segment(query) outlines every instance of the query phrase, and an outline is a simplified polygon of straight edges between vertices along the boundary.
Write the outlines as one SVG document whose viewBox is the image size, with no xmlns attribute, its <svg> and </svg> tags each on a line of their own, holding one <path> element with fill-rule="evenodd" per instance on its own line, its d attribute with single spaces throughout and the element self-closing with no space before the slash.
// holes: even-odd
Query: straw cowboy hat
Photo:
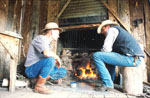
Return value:
<svg viewBox="0 0 150 98">
<path fill-rule="evenodd" d="M 100 34 L 101 32 L 103 31 L 101 31 L 103 26 L 115 24 L 113 25 L 120 25 L 118 23 L 111 20 L 106 20 L 104 21 L 103 21 L 99 27 L 98 26 L 97 33 Z"/>
<path fill-rule="evenodd" d="M 44 29 L 41 30 L 41 32 L 45 32 L 47 30 L 57 29 L 58 30 L 61 32 L 63 32 L 63 29 L 58 26 L 55 22 L 51 22 L 46 24 Z"/>
</svg>

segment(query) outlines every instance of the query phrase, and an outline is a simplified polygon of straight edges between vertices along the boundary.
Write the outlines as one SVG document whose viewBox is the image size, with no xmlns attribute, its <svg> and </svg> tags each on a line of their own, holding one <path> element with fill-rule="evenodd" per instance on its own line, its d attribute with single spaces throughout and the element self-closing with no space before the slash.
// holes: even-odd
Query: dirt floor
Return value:
<svg viewBox="0 0 150 98">
<path fill-rule="evenodd" d="M 102 92 L 94 91 L 90 89 L 86 89 L 86 87 L 81 89 L 82 88 L 73 88 L 65 87 L 65 88 L 61 86 L 51 86 L 49 87 L 52 91 L 52 93 L 48 95 L 41 94 L 33 92 L 34 91 L 30 88 L 19 88 L 15 90 L 17 91 L 13 92 L 9 92 L 5 89 L 4 91 L 4 89 L 2 90 L 1 88 L 0 93 L 0 98 L 136 98 L 135 96 L 131 96 L 117 91 Z"/>
<path fill-rule="evenodd" d="M 89 79 L 87 83 L 87 81 L 76 81 L 76 86 L 72 86 L 72 88 L 70 84 L 72 82 L 74 82 L 74 80 L 70 80 L 70 79 L 68 80 L 63 80 L 63 83 L 58 85 L 58 84 L 53 83 L 52 81 L 48 81 L 46 85 L 47 86 L 52 90 L 52 93 L 48 95 L 41 94 L 37 93 L 35 93 L 31 87 L 16 87 L 16 88 L 15 92 L 9 92 L 7 88 L 4 88 L 0 87 L 0 98 L 137 98 L 134 96 L 132 96 L 121 92 L 115 89 L 110 91 L 103 92 L 99 91 L 97 91 L 96 92 L 95 87 L 100 85 L 97 84 L 99 84 L 97 80 L 96 82 L 98 83 L 96 84 L 90 80 L 89 82 Z"/>
</svg>

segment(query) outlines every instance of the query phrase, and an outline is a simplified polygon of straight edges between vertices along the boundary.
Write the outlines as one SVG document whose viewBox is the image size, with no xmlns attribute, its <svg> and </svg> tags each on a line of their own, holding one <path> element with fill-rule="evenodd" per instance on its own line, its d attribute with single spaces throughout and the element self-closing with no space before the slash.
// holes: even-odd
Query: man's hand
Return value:
<svg viewBox="0 0 150 98">
<path fill-rule="evenodd" d="M 62 79 L 61 78 L 57 80 L 57 83 L 60 84 L 62 83 Z"/>
<path fill-rule="evenodd" d="M 61 62 L 60 57 L 53 52 L 51 51 L 44 50 L 43 53 L 45 57 L 54 57 L 56 60 L 57 67 L 60 68 L 61 66 Z"/>
<path fill-rule="evenodd" d="M 56 59 L 56 64 L 59 69 L 61 66 L 61 61 L 58 55 Z"/>
</svg>

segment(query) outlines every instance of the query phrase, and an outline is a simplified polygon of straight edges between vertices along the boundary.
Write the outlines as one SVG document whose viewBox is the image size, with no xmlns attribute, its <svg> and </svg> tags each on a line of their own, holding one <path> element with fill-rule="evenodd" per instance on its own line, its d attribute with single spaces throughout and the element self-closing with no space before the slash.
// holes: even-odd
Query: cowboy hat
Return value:
<svg viewBox="0 0 150 98">
<path fill-rule="evenodd" d="M 97 33 L 100 34 L 101 32 L 103 31 L 101 31 L 103 26 L 114 24 L 115 25 L 120 25 L 118 23 L 111 20 L 106 20 L 104 21 L 103 21 L 99 27 L 98 26 Z"/>
<path fill-rule="evenodd" d="M 51 22 L 46 24 L 44 29 L 41 30 L 41 32 L 45 32 L 47 30 L 57 29 L 58 30 L 61 32 L 63 32 L 63 29 L 58 26 L 55 22 Z"/>
</svg>

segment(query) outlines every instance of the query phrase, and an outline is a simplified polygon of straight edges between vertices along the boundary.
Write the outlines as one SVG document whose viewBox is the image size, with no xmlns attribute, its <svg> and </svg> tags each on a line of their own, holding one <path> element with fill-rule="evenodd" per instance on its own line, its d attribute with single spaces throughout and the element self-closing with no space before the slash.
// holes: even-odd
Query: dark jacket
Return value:
<svg viewBox="0 0 150 98">
<path fill-rule="evenodd" d="M 126 55 L 129 54 L 133 56 L 135 56 L 144 57 L 144 53 L 141 49 L 139 45 L 133 36 L 127 32 L 127 31 L 122 28 L 118 26 L 114 26 L 114 28 L 118 29 L 119 33 L 114 43 L 113 47 L 113 51 L 118 53 Z"/>
</svg>

